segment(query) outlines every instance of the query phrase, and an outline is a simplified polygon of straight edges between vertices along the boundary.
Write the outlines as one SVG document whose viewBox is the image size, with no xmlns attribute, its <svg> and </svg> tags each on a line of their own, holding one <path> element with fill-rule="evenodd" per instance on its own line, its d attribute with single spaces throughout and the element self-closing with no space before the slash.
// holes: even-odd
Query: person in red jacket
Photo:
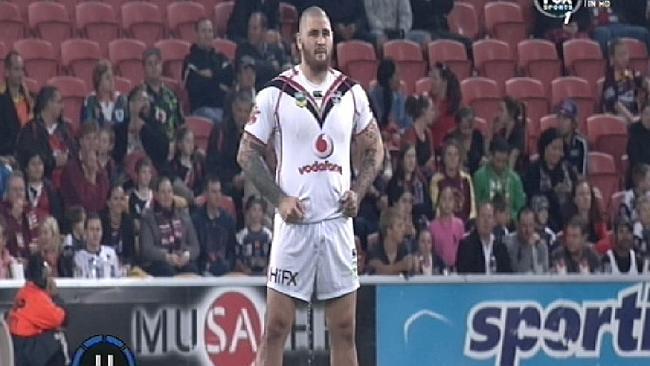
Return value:
<svg viewBox="0 0 650 366">
<path fill-rule="evenodd" d="M 9 329 L 13 339 L 15 364 L 23 366 L 63 366 L 69 363 L 68 353 L 59 331 L 65 324 L 67 315 L 60 299 L 57 295 L 57 289 L 49 268 L 43 257 L 39 254 L 34 254 L 29 257 L 25 271 L 26 284 L 17 294 L 13 306 L 8 316 Z"/>
</svg>

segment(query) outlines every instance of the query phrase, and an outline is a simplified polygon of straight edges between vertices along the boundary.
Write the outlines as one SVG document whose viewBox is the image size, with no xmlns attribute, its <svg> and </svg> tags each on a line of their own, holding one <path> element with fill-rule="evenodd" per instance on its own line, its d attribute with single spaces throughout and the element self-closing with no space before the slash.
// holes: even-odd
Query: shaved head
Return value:
<svg viewBox="0 0 650 366">
<path fill-rule="evenodd" d="M 300 18 L 299 25 L 299 33 L 303 33 L 307 30 L 305 28 L 306 19 L 314 17 L 323 17 L 327 19 L 329 23 L 329 18 L 326 13 L 322 8 L 316 6 L 312 6 L 304 10 Z"/>
</svg>

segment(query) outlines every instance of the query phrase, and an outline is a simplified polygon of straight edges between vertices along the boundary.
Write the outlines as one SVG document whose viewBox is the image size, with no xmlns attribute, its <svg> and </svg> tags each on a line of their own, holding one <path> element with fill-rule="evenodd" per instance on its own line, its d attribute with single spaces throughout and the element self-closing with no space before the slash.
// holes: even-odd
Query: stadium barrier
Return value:
<svg viewBox="0 0 650 366">
<path fill-rule="evenodd" d="M 453 276 L 404 279 L 400 277 L 362 277 L 357 316 L 357 339 L 361 366 L 420 365 L 490 365 L 501 366 L 534 365 L 641 365 L 650 363 L 650 276 Z M 69 308 L 68 343 L 74 348 L 91 336 L 105 334 L 116 336 L 124 341 L 134 353 L 139 365 L 249 366 L 258 347 L 265 314 L 264 278 L 223 277 L 219 278 L 124 279 L 92 281 L 69 279 L 57 280 L 60 291 Z M 285 350 L 287 365 L 328 365 L 328 336 L 323 305 L 317 304 L 312 307 L 301 306 Z M 23 281 L 0 281 L 0 311 L 7 311 Z"/>
</svg>

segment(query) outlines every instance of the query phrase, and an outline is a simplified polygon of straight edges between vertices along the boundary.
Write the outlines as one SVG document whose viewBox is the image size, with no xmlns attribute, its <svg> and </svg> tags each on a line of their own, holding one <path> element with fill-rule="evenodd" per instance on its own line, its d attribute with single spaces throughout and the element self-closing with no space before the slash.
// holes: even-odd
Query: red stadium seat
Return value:
<svg viewBox="0 0 650 366">
<path fill-rule="evenodd" d="M 214 25 L 217 38 L 218 37 L 225 37 L 226 35 L 228 22 L 233 10 L 234 6 L 234 1 L 228 1 L 219 3 L 214 7 Z"/>
<path fill-rule="evenodd" d="M 144 42 L 148 46 L 152 46 L 155 42 L 163 37 L 163 24 L 161 10 L 156 4 L 142 1 L 132 1 L 122 5 L 122 29 L 132 37 Z"/>
<path fill-rule="evenodd" d="M 197 2 L 190 1 L 186 2 L 173 2 L 167 6 L 167 16 L 168 28 L 175 36 L 190 42 L 196 39 L 196 30 L 195 32 L 196 23 L 201 19 L 206 17 L 206 12 L 204 6 Z"/>
<path fill-rule="evenodd" d="M 156 42 L 155 46 L 161 50 L 163 62 L 163 74 L 177 80 L 182 80 L 182 67 L 184 59 L 189 53 L 190 43 L 186 41 L 177 39 L 167 39 Z"/>
<path fill-rule="evenodd" d="M 549 106 L 544 87 L 540 81 L 534 78 L 522 77 L 516 77 L 506 81 L 505 86 L 506 94 L 515 98 L 525 103 L 526 107 L 527 116 L 533 120 L 538 122 L 541 118 L 549 113 Z"/>
<path fill-rule="evenodd" d="M 561 62 L 558 57 L 555 45 L 549 41 L 537 39 L 522 40 L 517 46 L 519 66 L 524 73 L 529 76 L 538 79 L 543 83 L 546 92 L 550 97 L 550 85 L 553 80 L 562 75 Z"/>
<path fill-rule="evenodd" d="M 227 39 L 221 38 L 215 38 L 213 41 L 213 46 L 217 52 L 223 53 L 230 61 L 230 62 L 234 62 L 236 54 L 237 48 L 237 44 L 234 42 Z"/>
<path fill-rule="evenodd" d="M 68 12 L 65 6 L 56 2 L 46 1 L 38 1 L 30 4 L 28 8 L 28 18 L 30 27 L 36 36 L 51 43 L 58 55 L 60 44 L 65 40 L 72 37 L 72 26 Z"/>
<path fill-rule="evenodd" d="M 75 13 L 75 8 L 77 4 L 87 0 L 54 0 L 57 2 L 63 5 L 66 9 L 71 18 Z M 70 20 L 74 23 L 74 18 Z"/>
<path fill-rule="evenodd" d="M 361 84 L 364 88 L 368 88 L 370 81 L 376 78 L 378 63 L 374 48 L 370 43 L 354 40 L 353 41 L 341 42 L 337 45 L 337 61 L 339 69 Z"/>
<path fill-rule="evenodd" d="M 630 57 L 630 66 L 635 70 L 640 72 L 645 75 L 648 73 L 648 55 L 647 48 L 646 44 L 636 39 L 630 38 L 621 38 L 622 42 L 627 45 Z"/>
<path fill-rule="evenodd" d="M 537 11 L 534 4 L 528 0 L 515 0 L 518 5 L 520 6 L 524 22 L 526 25 L 527 33 L 532 33 L 535 23 L 535 14 Z"/>
<path fill-rule="evenodd" d="M 461 87 L 464 103 L 474 109 L 476 116 L 481 117 L 490 124 L 494 117 L 498 115 L 499 111 L 499 106 L 502 101 L 502 95 L 496 81 L 482 77 L 471 77 L 461 81 Z"/>
<path fill-rule="evenodd" d="M 502 90 L 505 81 L 515 76 L 515 61 L 512 56 L 511 50 L 509 46 L 506 42 L 494 39 L 487 39 L 474 42 L 472 46 L 473 50 L 474 64 L 479 71 L 480 75 L 495 80 Z"/>
<path fill-rule="evenodd" d="M 594 88 L 598 79 L 604 75 L 606 63 L 602 56 L 602 52 L 599 44 L 593 40 L 585 39 L 573 39 L 563 43 L 563 49 L 564 65 L 569 73 L 586 79 Z"/>
<path fill-rule="evenodd" d="M 115 82 L 115 86 L 116 90 L 120 92 L 120 94 L 127 96 L 130 92 L 132 88 L 132 84 L 130 80 L 126 78 L 118 76 L 114 76 Z"/>
<path fill-rule="evenodd" d="M 209 120 L 205 118 L 192 116 L 185 117 L 185 123 L 189 129 L 193 132 L 195 140 L 196 147 L 206 152 L 208 144 L 209 138 L 211 132 L 213 127 L 213 123 Z"/>
<path fill-rule="evenodd" d="M 558 119 L 556 114 L 550 114 L 541 118 L 539 127 L 540 135 L 544 131 L 550 128 L 557 128 L 558 126 Z"/>
<path fill-rule="evenodd" d="M 109 45 L 109 57 L 119 75 L 120 75 L 130 80 L 133 85 L 141 83 L 143 79 L 143 71 L 142 56 L 147 46 L 142 41 L 131 39 L 118 39 L 110 42 Z"/>
<path fill-rule="evenodd" d="M 423 58 L 421 47 L 415 42 L 403 40 L 391 40 L 383 44 L 383 51 L 384 57 L 392 58 L 398 66 L 401 77 L 406 83 L 408 93 L 412 93 L 414 91 L 416 81 L 426 75 L 426 64 Z"/>
<path fill-rule="evenodd" d="M 620 172 L 622 168 L 620 164 L 622 156 L 627 153 L 628 129 L 626 122 L 620 118 L 613 115 L 605 114 L 600 114 L 587 117 L 586 128 L 587 136 L 591 150 L 606 153 L 612 156 Z"/>
<path fill-rule="evenodd" d="M 442 39 L 431 42 L 427 45 L 427 49 L 429 64 L 432 67 L 436 62 L 440 62 L 448 66 L 454 73 L 459 80 L 463 80 L 471 75 L 471 64 L 467 56 L 467 51 L 464 45 L 457 41 Z"/>
<path fill-rule="evenodd" d="M 35 79 L 40 85 L 44 85 L 48 80 L 56 75 L 58 71 L 58 60 L 53 46 L 50 42 L 40 39 L 25 39 L 17 41 L 14 45 L 14 49 L 22 56 L 26 73 L 28 77 Z"/>
<path fill-rule="evenodd" d="M 415 89 L 415 93 L 418 94 L 422 94 L 429 93 L 430 95 L 430 91 L 432 86 L 432 81 L 430 77 L 425 77 L 420 79 L 416 82 Z"/>
<path fill-rule="evenodd" d="M 514 53 L 516 51 L 516 45 L 527 37 L 527 27 L 524 21 L 521 8 L 517 3 L 496 1 L 498 2 L 488 2 L 485 6 L 485 23 L 488 33 L 493 37 L 504 41 L 509 44 Z"/>
<path fill-rule="evenodd" d="M 609 154 L 598 152 L 590 152 L 588 158 L 588 176 L 591 184 L 600 190 L 602 197 L 611 197 L 619 188 L 620 177 L 618 175 L 615 165 L 614 158 Z"/>
<path fill-rule="evenodd" d="M 458 1 L 454 1 L 454 7 L 447 17 L 449 25 L 450 31 L 461 35 L 471 39 L 476 39 L 481 31 L 479 20 L 475 7 L 471 4 Z"/>
<path fill-rule="evenodd" d="M 284 2 L 280 2 L 279 6 L 280 18 L 280 29 L 282 37 L 284 41 L 290 44 L 294 42 L 295 36 L 298 30 L 298 25 L 299 17 L 297 9 L 292 5 Z"/>
<path fill-rule="evenodd" d="M 64 105 L 64 117 L 69 120 L 75 134 L 78 132 L 80 124 L 80 114 L 85 98 L 88 94 L 85 82 L 80 78 L 72 76 L 56 76 L 49 80 L 48 84 L 56 87 L 61 94 Z"/>
<path fill-rule="evenodd" d="M 82 39 L 72 39 L 64 41 L 61 45 L 61 56 L 62 66 L 66 69 L 69 74 L 79 77 L 88 85 L 92 85 L 92 77 L 94 68 L 97 62 L 102 56 L 99 44 L 93 41 Z"/>
<path fill-rule="evenodd" d="M 591 85 L 584 79 L 572 76 L 570 77 L 564 77 L 556 78 L 551 84 L 552 108 L 560 104 L 564 99 L 571 98 L 578 104 L 578 115 L 581 131 L 585 131 L 584 125 L 587 117 L 594 113 L 594 102 Z"/>
<path fill-rule="evenodd" d="M 222 1 L 223 0 L 192 0 L 194 1 L 201 4 L 204 8 L 206 13 L 206 17 L 210 18 L 208 19 L 213 19 L 213 15 L 214 8 L 216 4 Z"/>
<path fill-rule="evenodd" d="M 112 40 L 118 38 L 119 32 L 119 26 L 117 20 L 116 13 L 112 6 L 98 1 L 80 2 L 76 8 L 76 20 L 77 28 L 83 36 L 98 43 L 104 56 L 108 56 L 108 43 Z"/>
<path fill-rule="evenodd" d="M 121 14 L 122 9 L 122 5 L 127 2 L 132 1 L 130 0 L 103 0 L 102 2 L 112 7 L 116 15 L 116 19 L 119 21 L 122 19 Z"/>
<path fill-rule="evenodd" d="M 4 2 L 0 2 L 0 41 L 4 42 L 5 46 L 9 49 L 13 48 L 13 44 L 19 39 L 24 38 L 25 26 L 19 7 L 15 4 L 2 1 Z"/>
</svg>

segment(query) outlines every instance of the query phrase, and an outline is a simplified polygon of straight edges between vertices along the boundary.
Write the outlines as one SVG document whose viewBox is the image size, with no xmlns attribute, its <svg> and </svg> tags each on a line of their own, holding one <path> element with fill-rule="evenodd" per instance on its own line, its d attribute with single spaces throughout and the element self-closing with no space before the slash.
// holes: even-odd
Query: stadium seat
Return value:
<svg viewBox="0 0 650 366">
<path fill-rule="evenodd" d="M 593 113 L 594 109 L 594 102 L 591 85 L 584 79 L 573 76 L 556 78 L 551 84 L 552 106 L 553 108 L 566 99 L 569 98 L 573 99 L 578 105 L 578 115 L 581 131 L 585 132 L 585 119 Z"/>
<path fill-rule="evenodd" d="M 496 81 L 483 77 L 471 77 L 461 81 L 461 89 L 464 103 L 474 109 L 475 115 L 484 119 L 491 127 L 491 122 L 495 116 L 499 113 L 499 106 L 502 101 L 502 96 Z"/>
<path fill-rule="evenodd" d="M 167 6 L 167 17 L 168 27 L 172 34 L 191 43 L 196 39 L 196 30 L 195 32 L 196 23 L 201 19 L 206 17 L 206 11 L 202 4 L 191 1 L 186 2 L 173 2 Z"/>
<path fill-rule="evenodd" d="M 234 62 L 236 54 L 237 48 L 237 44 L 230 40 L 223 38 L 215 38 L 213 41 L 213 46 L 215 50 L 224 54 L 230 61 L 230 62 Z"/>
<path fill-rule="evenodd" d="M 161 10 L 156 4 L 150 2 L 138 1 L 131 1 L 122 5 L 122 30 L 128 34 L 133 38 L 137 39 L 143 42 L 148 46 L 152 46 L 158 40 L 163 38 L 163 26 Z"/>
<path fill-rule="evenodd" d="M 558 119 L 556 114 L 550 114 L 541 118 L 539 126 L 540 136 L 543 131 L 544 131 L 550 128 L 557 128 L 558 126 Z"/>
<path fill-rule="evenodd" d="M 119 32 L 119 26 L 117 20 L 116 13 L 112 6 L 98 1 L 80 2 L 76 8 L 76 23 L 78 29 L 83 36 L 98 43 L 104 56 L 108 56 L 108 43 L 112 40 L 118 38 Z"/>
<path fill-rule="evenodd" d="M 540 119 L 549 113 L 549 106 L 544 87 L 540 81 L 536 79 L 527 77 L 515 77 L 506 81 L 505 86 L 505 93 L 525 103 L 527 116 L 537 124 Z"/>
<path fill-rule="evenodd" d="M 25 84 L 27 88 L 32 94 L 37 95 L 41 88 L 41 84 L 36 80 L 32 78 L 26 77 L 24 79 Z"/>
<path fill-rule="evenodd" d="M 378 63 L 374 48 L 372 44 L 366 42 L 355 40 L 342 42 L 337 45 L 337 63 L 340 70 L 361 84 L 364 88 L 368 88 L 370 81 L 376 78 Z"/>
<path fill-rule="evenodd" d="M 200 4 L 204 7 L 206 13 L 206 17 L 210 19 L 213 19 L 214 13 L 213 15 L 214 8 L 216 4 L 223 1 L 224 0 L 192 0 Z"/>
<path fill-rule="evenodd" d="M 120 94 L 127 96 L 130 92 L 132 88 L 132 84 L 130 80 L 126 78 L 118 76 L 114 76 L 116 90 L 120 92 Z"/>
<path fill-rule="evenodd" d="M 120 75 L 130 80 L 133 85 L 136 85 L 142 82 L 143 78 L 143 71 L 142 56 L 147 46 L 142 41 L 131 39 L 118 39 L 110 42 L 109 45 L 109 57 L 119 75 Z"/>
<path fill-rule="evenodd" d="M 25 39 L 16 41 L 14 48 L 23 58 L 25 70 L 27 76 L 36 80 L 40 85 L 44 85 L 48 80 L 56 75 L 58 71 L 58 60 L 53 45 L 48 41 L 40 39 Z"/>
<path fill-rule="evenodd" d="M 130 0 L 103 0 L 102 2 L 107 4 L 111 6 L 115 13 L 117 21 L 121 21 L 121 17 L 122 5 L 127 2 L 132 1 Z"/>
<path fill-rule="evenodd" d="M 416 81 L 426 75 L 426 64 L 424 60 L 421 48 L 417 43 L 405 40 L 391 40 L 383 44 L 383 53 L 384 57 L 392 58 L 398 66 L 401 77 L 406 83 L 408 93 L 412 93 L 414 91 Z"/>
<path fill-rule="evenodd" d="M 185 118 L 185 123 L 189 129 L 193 132 L 194 136 L 195 142 L 196 147 L 206 152 L 210 134 L 213 126 L 213 123 L 209 120 L 205 118 L 193 116 L 189 116 Z"/>
<path fill-rule="evenodd" d="M 415 89 L 415 93 L 418 94 L 423 94 L 428 93 L 430 94 L 431 87 L 432 85 L 432 81 L 430 77 L 425 77 L 420 79 L 416 82 Z"/>
<path fill-rule="evenodd" d="M 28 8 L 28 18 L 30 27 L 32 31 L 37 37 L 50 42 L 54 48 L 55 53 L 58 55 L 61 43 L 72 36 L 72 26 L 68 12 L 65 6 L 56 2 L 46 1 L 38 1 L 30 4 Z"/>
<path fill-rule="evenodd" d="M 181 74 L 182 72 L 182 67 L 184 59 L 189 53 L 190 43 L 186 41 L 178 39 L 167 39 L 156 42 L 155 46 L 161 50 L 163 62 L 163 74 L 179 81 L 183 79 Z"/>
<path fill-rule="evenodd" d="M 621 38 L 622 42 L 627 45 L 629 51 L 630 59 L 630 66 L 635 70 L 640 72 L 645 75 L 649 74 L 648 73 L 648 55 L 647 48 L 646 44 L 636 39 L 630 38 Z"/>
<path fill-rule="evenodd" d="M 57 2 L 63 5 L 66 9 L 71 18 L 71 22 L 74 24 L 75 19 L 72 19 L 72 17 L 75 13 L 75 8 L 77 4 L 88 0 L 54 0 Z"/>
<path fill-rule="evenodd" d="M 618 189 L 620 180 L 615 165 L 614 158 L 608 154 L 600 152 L 590 152 L 588 155 L 588 175 L 590 182 L 593 186 L 598 188 L 601 193 L 602 197 L 611 197 Z"/>
<path fill-rule="evenodd" d="M 628 129 L 626 122 L 620 118 L 613 115 L 605 114 L 597 114 L 587 118 L 586 127 L 586 132 L 591 150 L 606 153 L 612 156 L 617 166 L 619 171 L 621 171 L 621 158 L 627 153 Z"/>
<path fill-rule="evenodd" d="M 520 69 L 527 75 L 541 81 L 548 96 L 550 96 L 550 85 L 553 79 L 562 76 L 562 66 L 557 54 L 557 50 L 554 44 L 547 40 L 535 39 L 528 39 L 520 42 L 517 46 L 517 50 Z"/>
<path fill-rule="evenodd" d="M 19 7 L 15 4 L 1 0 L 0 5 L 0 41 L 3 42 L 8 49 L 12 49 L 14 43 L 19 39 L 23 39 L 25 32 L 25 25 Z"/>
<path fill-rule="evenodd" d="M 594 88 L 598 79 L 604 75 L 606 63 L 602 56 L 602 52 L 600 46 L 597 42 L 589 39 L 575 39 L 563 42 L 563 50 L 564 64 L 568 73 L 586 79 Z"/>
<path fill-rule="evenodd" d="M 524 23 L 526 24 L 526 28 L 527 34 L 532 34 L 534 29 L 535 23 L 535 15 L 536 11 L 534 3 L 529 0 L 514 0 L 520 6 L 523 18 Z"/>
<path fill-rule="evenodd" d="M 234 1 L 228 1 L 219 3 L 214 6 L 214 26 L 215 32 L 217 37 L 225 37 L 227 32 L 227 28 L 228 22 L 233 10 L 234 6 Z"/>
<path fill-rule="evenodd" d="M 71 39 L 64 41 L 61 45 L 61 56 L 62 66 L 66 69 L 67 73 L 78 77 L 85 81 L 87 86 L 92 86 L 92 77 L 94 68 L 97 62 L 102 57 L 99 43 L 84 39 Z"/>
<path fill-rule="evenodd" d="M 87 87 L 84 81 L 78 77 L 70 76 L 55 76 L 49 80 L 47 84 L 54 86 L 58 89 L 61 94 L 64 105 L 64 116 L 70 123 L 75 134 L 79 131 L 80 121 L 80 114 L 85 98 L 88 94 Z"/>
<path fill-rule="evenodd" d="M 502 91 L 505 81 L 515 76 L 515 63 L 509 44 L 503 41 L 494 39 L 486 39 L 474 42 L 472 46 L 473 50 L 474 64 L 480 75 L 495 80 Z"/>
<path fill-rule="evenodd" d="M 454 73 L 459 80 L 463 80 L 471 75 L 471 64 L 467 56 L 467 51 L 464 45 L 457 41 L 442 39 L 428 43 L 427 50 L 429 65 L 432 67 L 436 62 L 440 62 L 448 66 Z"/>
<path fill-rule="evenodd" d="M 284 2 L 280 2 L 279 6 L 280 18 L 280 29 L 282 37 L 284 41 L 290 44 L 294 42 L 295 36 L 298 30 L 298 26 L 299 16 L 297 9 L 292 5 Z"/>
<path fill-rule="evenodd" d="M 476 39 L 481 31 L 478 15 L 473 5 L 465 2 L 455 1 L 453 9 L 448 15 L 447 19 L 449 24 L 450 31 L 461 35 L 471 39 Z"/>
<path fill-rule="evenodd" d="M 514 53 L 518 43 L 527 37 L 527 26 L 524 22 L 522 11 L 518 3 L 497 1 L 487 3 L 484 8 L 485 14 L 485 23 L 488 34 L 495 38 L 505 41 L 511 48 Z"/>
</svg>

